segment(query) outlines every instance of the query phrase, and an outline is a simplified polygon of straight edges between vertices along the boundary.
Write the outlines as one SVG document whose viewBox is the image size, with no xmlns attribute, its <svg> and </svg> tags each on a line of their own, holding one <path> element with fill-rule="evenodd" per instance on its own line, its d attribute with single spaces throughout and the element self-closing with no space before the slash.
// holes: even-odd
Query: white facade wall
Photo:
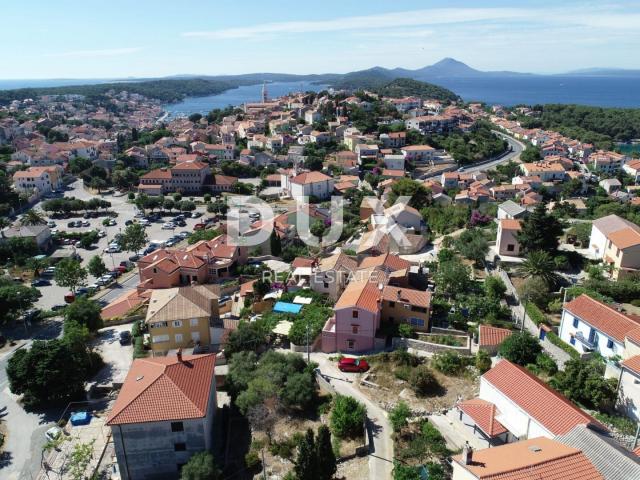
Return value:
<svg viewBox="0 0 640 480">
<path fill-rule="evenodd" d="M 599 259 L 603 259 L 606 248 L 607 240 L 607 236 L 603 233 L 594 225 L 592 228 L 589 245 L 589 250 Z"/>
<path fill-rule="evenodd" d="M 589 340 L 592 334 L 592 329 L 595 333 L 594 342 L 595 348 L 603 357 L 608 358 L 618 355 L 622 356 L 624 351 L 624 345 L 603 333 L 569 312 L 567 310 L 563 310 L 559 332 L 560 338 L 580 353 L 586 353 L 591 350 L 586 348 L 584 344 L 576 339 L 572 341 L 573 336 L 581 332 L 583 338 Z"/>
<path fill-rule="evenodd" d="M 484 400 L 495 404 L 501 415 L 498 419 L 512 434 L 523 433 L 523 435 L 520 439 L 528 439 L 542 436 L 553 439 L 555 436 L 530 416 L 515 403 L 492 385 L 485 379 L 481 377 L 479 397 Z"/>
<path fill-rule="evenodd" d="M 617 404 L 618 409 L 626 415 L 636 421 L 640 421 L 640 376 L 633 372 L 625 368 L 621 373 Z"/>
</svg>

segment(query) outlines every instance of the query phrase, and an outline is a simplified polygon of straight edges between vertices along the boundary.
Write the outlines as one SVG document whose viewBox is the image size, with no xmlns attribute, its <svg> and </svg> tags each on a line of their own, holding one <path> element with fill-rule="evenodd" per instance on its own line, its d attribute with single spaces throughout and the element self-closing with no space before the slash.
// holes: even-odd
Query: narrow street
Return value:
<svg viewBox="0 0 640 480">
<path fill-rule="evenodd" d="M 311 353 L 311 360 L 317 363 L 320 371 L 330 383 L 337 393 L 353 397 L 366 406 L 368 420 L 368 431 L 370 444 L 369 463 L 369 478 L 373 480 L 386 480 L 392 478 L 393 462 L 394 453 L 391 427 L 385 411 L 369 399 L 367 395 L 360 390 L 357 385 L 351 382 L 358 378 L 358 374 L 340 372 L 336 366 L 335 361 L 329 360 L 329 354 L 319 353 Z"/>
</svg>

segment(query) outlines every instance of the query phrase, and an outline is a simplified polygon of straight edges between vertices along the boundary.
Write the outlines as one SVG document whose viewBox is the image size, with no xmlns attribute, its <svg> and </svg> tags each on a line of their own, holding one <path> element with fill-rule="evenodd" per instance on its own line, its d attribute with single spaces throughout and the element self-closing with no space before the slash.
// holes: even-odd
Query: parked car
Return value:
<svg viewBox="0 0 640 480">
<path fill-rule="evenodd" d="M 177 234 L 181 239 L 185 239 L 189 237 L 191 234 L 191 233 L 186 231 L 182 231 Z"/>
<path fill-rule="evenodd" d="M 338 365 L 339 370 L 345 372 L 359 372 L 359 373 L 367 371 L 369 368 L 367 361 L 363 359 L 345 357 L 339 360 Z"/>
<path fill-rule="evenodd" d="M 130 343 L 131 341 L 131 333 L 128 331 L 121 331 L 119 335 L 119 343 L 122 345 L 126 345 Z"/>
<path fill-rule="evenodd" d="M 106 253 L 117 253 L 121 252 L 121 248 L 117 245 L 110 245 L 103 251 Z"/>
<path fill-rule="evenodd" d="M 181 227 L 185 227 L 186 226 L 186 222 L 183 220 L 178 220 L 174 222 L 172 222 L 176 225 Z"/>
<path fill-rule="evenodd" d="M 200 212 L 195 211 L 191 214 L 191 218 L 196 219 L 194 218 L 198 218 L 202 216 L 202 213 Z"/>
<path fill-rule="evenodd" d="M 162 224 L 162 229 L 166 229 L 170 230 L 175 229 L 176 225 L 173 223 L 169 222 Z"/>
<path fill-rule="evenodd" d="M 198 223 L 193 226 L 194 231 L 202 230 L 206 228 L 206 225 L 203 223 Z"/>
<path fill-rule="evenodd" d="M 140 225 L 143 225 L 141 226 L 146 227 L 150 225 L 150 221 L 144 218 L 140 219 L 142 220 L 139 220 Z"/>
<path fill-rule="evenodd" d="M 47 267 L 41 274 L 41 275 L 48 276 L 52 276 L 55 274 L 56 268 L 54 267 Z"/>
<path fill-rule="evenodd" d="M 128 258 L 129 261 L 133 262 L 137 262 L 141 257 L 141 255 L 137 253 Z"/>
<path fill-rule="evenodd" d="M 47 286 L 51 285 L 51 282 L 49 280 L 42 278 L 36 278 L 38 279 L 34 279 L 31 283 L 31 286 L 34 287 Z"/>
<path fill-rule="evenodd" d="M 70 292 L 64 295 L 64 301 L 68 304 L 72 303 L 74 302 L 76 297 L 75 296 L 73 293 Z"/>
<path fill-rule="evenodd" d="M 74 228 L 75 226 L 75 221 L 70 221 L 72 222 L 68 222 L 67 225 L 68 228 Z"/>
<path fill-rule="evenodd" d="M 101 229 L 97 231 L 98 235 L 99 238 L 103 238 L 106 237 L 107 234 L 105 230 Z"/>
<path fill-rule="evenodd" d="M 58 304 L 51 307 L 52 312 L 53 311 L 58 311 L 63 309 L 66 308 L 66 305 L 62 304 Z"/>
<path fill-rule="evenodd" d="M 128 220 L 126 221 L 125 222 L 125 226 L 129 226 L 133 224 L 133 221 L 132 220 Z"/>
<path fill-rule="evenodd" d="M 50 228 L 52 228 L 56 227 L 56 223 L 53 221 L 51 220 L 47 222 L 47 226 Z"/>
<path fill-rule="evenodd" d="M 55 441 L 60 438 L 63 432 L 61 428 L 58 426 L 54 426 L 50 428 L 45 432 L 45 438 L 49 441 Z"/>
<path fill-rule="evenodd" d="M 81 224 L 82 227 L 88 227 L 90 226 L 90 222 L 86 220 L 84 221 L 82 221 Z"/>
</svg>

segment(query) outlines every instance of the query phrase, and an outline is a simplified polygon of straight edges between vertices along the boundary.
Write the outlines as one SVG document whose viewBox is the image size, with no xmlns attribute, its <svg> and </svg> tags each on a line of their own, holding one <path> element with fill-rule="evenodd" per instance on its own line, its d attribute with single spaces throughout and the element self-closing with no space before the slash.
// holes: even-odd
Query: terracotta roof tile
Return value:
<svg viewBox="0 0 640 480">
<path fill-rule="evenodd" d="M 541 437 L 517 442 L 473 452 L 472 462 L 468 465 L 463 465 L 461 455 L 454 456 L 453 460 L 479 480 L 605 480 L 586 456 L 579 450 L 546 438 Z"/>
<path fill-rule="evenodd" d="M 484 433 L 490 437 L 494 437 L 507 432 L 508 430 L 495 418 L 499 413 L 493 403 L 478 398 L 461 402 L 458 404 L 458 408 L 468 415 Z"/>
<path fill-rule="evenodd" d="M 316 171 L 302 173 L 294 177 L 290 181 L 291 183 L 302 184 L 308 184 L 321 182 L 325 181 L 332 180 L 332 178 L 320 172 Z"/>
<path fill-rule="evenodd" d="M 623 367 L 639 375 L 640 375 L 640 355 L 636 355 L 627 359 L 622 362 Z"/>
<path fill-rule="evenodd" d="M 430 308 L 431 296 L 431 292 L 412 289 L 410 288 L 403 288 L 387 285 L 382 289 L 382 299 L 387 301 L 398 302 L 403 302 L 415 306 L 426 308 Z"/>
<path fill-rule="evenodd" d="M 502 328 L 494 327 L 487 325 L 481 324 L 479 327 L 479 335 L 478 342 L 480 346 L 497 346 L 501 344 L 506 338 L 512 334 L 511 330 Z"/>
<path fill-rule="evenodd" d="M 381 293 L 376 283 L 365 280 L 361 281 L 353 281 L 349 283 L 336 303 L 334 309 L 336 310 L 346 308 L 351 308 L 358 307 L 376 314 L 379 310 L 379 306 L 378 301 L 380 297 Z"/>
<path fill-rule="evenodd" d="M 592 298 L 585 294 L 583 294 L 564 305 L 564 309 L 568 311 L 593 327 L 616 340 L 623 343 L 626 334 L 640 327 L 640 322 L 633 318 L 622 313 L 607 305 Z"/>
<path fill-rule="evenodd" d="M 507 230 L 517 230 L 517 231 L 521 230 L 521 223 L 519 220 L 515 219 L 501 219 L 500 221 L 500 225 L 502 229 Z"/>
<path fill-rule="evenodd" d="M 576 406 L 564 396 L 551 388 L 542 381 L 523 368 L 506 360 L 502 360 L 481 377 L 492 385 L 515 403 L 531 417 L 554 435 L 561 435 L 567 433 L 577 425 L 591 424 L 600 428 L 604 428 L 599 422 Z"/>
<path fill-rule="evenodd" d="M 206 416 L 209 405 L 209 398 L 214 378 L 215 354 L 184 356 L 182 362 L 175 356 L 147 358 L 134 360 L 120 392 L 107 420 L 107 425 L 114 425 L 202 418 Z"/>
</svg>

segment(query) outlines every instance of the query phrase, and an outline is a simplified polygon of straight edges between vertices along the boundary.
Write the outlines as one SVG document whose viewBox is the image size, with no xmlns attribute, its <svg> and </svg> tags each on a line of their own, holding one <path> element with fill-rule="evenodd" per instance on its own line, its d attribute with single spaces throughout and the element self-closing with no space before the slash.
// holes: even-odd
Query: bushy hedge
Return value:
<svg viewBox="0 0 640 480">
<path fill-rule="evenodd" d="M 574 359 L 580 359 L 580 354 L 568 344 L 560 339 L 554 332 L 548 332 L 545 337 L 554 345 L 560 348 L 567 353 Z"/>
</svg>

